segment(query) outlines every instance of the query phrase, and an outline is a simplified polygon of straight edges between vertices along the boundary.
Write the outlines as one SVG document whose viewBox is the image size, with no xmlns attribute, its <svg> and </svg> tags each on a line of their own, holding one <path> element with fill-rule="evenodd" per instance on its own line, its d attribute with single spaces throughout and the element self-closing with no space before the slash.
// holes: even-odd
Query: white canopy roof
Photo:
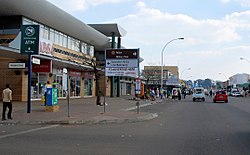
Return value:
<svg viewBox="0 0 250 155">
<path fill-rule="evenodd" d="M 97 47 L 107 46 L 109 42 L 109 38 L 103 34 L 79 20 L 57 7 L 45 0 L 1 0 L 0 9 L 0 16 L 15 15 L 21 15 L 30 18 L 46 25 L 73 37 L 83 41 Z"/>
</svg>

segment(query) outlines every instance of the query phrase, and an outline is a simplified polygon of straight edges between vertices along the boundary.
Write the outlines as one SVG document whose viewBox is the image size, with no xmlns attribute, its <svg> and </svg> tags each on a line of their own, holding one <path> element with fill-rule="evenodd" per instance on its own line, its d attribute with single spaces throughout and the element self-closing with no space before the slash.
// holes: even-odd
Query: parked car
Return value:
<svg viewBox="0 0 250 155">
<path fill-rule="evenodd" d="M 193 100 L 195 103 L 196 100 L 200 100 L 204 102 L 205 100 L 205 95 L 204 88 L 200 87 L 196 87 L 198 88 L 194 88 L 193 96 Z"/>
<path fill-rule="evenodd" d="M 226 104 L 228 101 L 228 96 L 226 92 L 227 91 L 219 90 L 221 91 L 217 91 L 213 99 L 213 102 L 216 103 L 218 101 L 224 101 Z"/>
<path fill-rule="evenodd" d="M 238 91 L 232 91 L 231 94 L 233 97 L 243 97 L 243 95 Z"/>
</svg>

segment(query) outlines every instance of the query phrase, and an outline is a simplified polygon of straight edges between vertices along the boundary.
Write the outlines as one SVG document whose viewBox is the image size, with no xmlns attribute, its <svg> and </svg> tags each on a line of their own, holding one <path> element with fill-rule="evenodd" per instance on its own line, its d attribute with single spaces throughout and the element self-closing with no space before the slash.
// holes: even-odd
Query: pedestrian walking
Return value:
<svg viewBox="0 0 250 155">
<path fill-rule="evenodd" d="M 181 91 L 179 89 L 177 93 L 178 93 L 178 100 L 181 100 Z"/>
<path fill-rule="evenodd" d="M 11 117 L 12 111 L 12 90 L 10 89 L 10 85 L 8 84 L 6 84 L 6 88 L 4 89 L 2 94 L 3 104 L 2 119 L 3 121 L 6 120 L 5 115 L 7 107 L 8 107 L 8 113 L 7 115 L 8 119 L 12 119 L 12 115 Z"/>
</svg>

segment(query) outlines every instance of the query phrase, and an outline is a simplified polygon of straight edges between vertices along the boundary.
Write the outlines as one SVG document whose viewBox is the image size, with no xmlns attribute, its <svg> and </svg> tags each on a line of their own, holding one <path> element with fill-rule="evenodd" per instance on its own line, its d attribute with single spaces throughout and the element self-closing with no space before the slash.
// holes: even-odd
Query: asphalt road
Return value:
<svg viewBox="0 0 250 155">
<path fill-rule="evenodd" d="M 192 102 L 191 97 L 184 100 L 152 105 L 141 109 L 143 111 L 158 113 L 158 118 L 148 121 L 136 123 L 117 124 L 95 125 L 65 126 L 56 125 L 54 126 L 34 126 L 14 125 L 0 126 L 0 154 L 31 154 L 42 155 L 57 154 L 63 155 L 70 154 L 105 154 L 110 155 L 114 154 L 125 155 L 153 155 L 157 154 L 168 155 L 246 155 L 250 154 L 250 98 L 230 98 L 229 103 L 212 103 L 212 98 L 207 98 L 206 102 Z"/>
</svg>

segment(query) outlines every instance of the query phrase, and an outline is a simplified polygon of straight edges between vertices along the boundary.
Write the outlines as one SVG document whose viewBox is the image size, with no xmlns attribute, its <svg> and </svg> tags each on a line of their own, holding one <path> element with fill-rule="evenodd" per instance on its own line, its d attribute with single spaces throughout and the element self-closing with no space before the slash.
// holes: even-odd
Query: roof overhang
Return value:
<svg viewBox="0 0 250 155">
<path fill-rule="evenodd" d="M 113 34 L 117 37 L 122 37 L 126 35 L 126 33 L 125 29 L 122 28 L 122 27 L 115 23 L 111 23 L 109 24 L 87 24 L 90 26 L 100 32 L 109 37 L 112 37 L 112 33 L 115 33 Z"/>
<path fill-rule="evenodd" d="M 32 19 L 44 24 L 57 30 L 65 33 L 75 38 L 83 41 L 94 46 L 98 46 L 99 47 L 104 46 L 109 43 L 109 38 L 76 18 L 57 7 L 51 3 L 45 0 L 21 0 L 23 1 L 17 0 L 1 0 L 0 11 L 0 16 L 2 16 L 21 15 Z"/>
</svg>

